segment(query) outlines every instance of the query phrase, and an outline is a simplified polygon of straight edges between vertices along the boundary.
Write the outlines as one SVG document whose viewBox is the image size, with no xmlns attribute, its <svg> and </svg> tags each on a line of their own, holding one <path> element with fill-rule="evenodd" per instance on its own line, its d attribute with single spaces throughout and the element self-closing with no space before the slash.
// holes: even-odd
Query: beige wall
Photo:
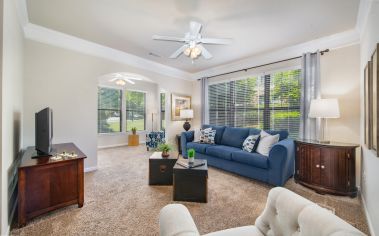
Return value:
<svg viewBox="0 0 379 236">
<path fill-rule="evenodd" d="M 13 215 L 16 197 L 13 193 L 15 189 L 16 183 L 14 178 L 17 166 L 15 161 L 22 146 L 22 118 L 23 102 L 22 98 L 23 84 L 23 65 L 24 43 L 22 30 L 17 17 L 16 5 L 18 1 L 8 0 L 2 1 L 3 7 L 3 51 L 2 58 L 3 64 L 2 70 L 1 93 L 1 111 L 2 115 L 1 128 L 2 133 L 1 152 L 1 235 L 5 235 L 9 232 L 10 220 Z"/>
<path fill-rule="evenodd" d="M 364 116 L 362 115 L 361 118 L 361 131 L 362 157 L 362 182 L 361 186 L 362 198 L 364 203 L 371 232 L 372 235 L 379 235 L 379 173 L 379 158 L 372 150 L 368 150 L 364 144 L 364 139 L 363 135 L 364 131 Z M 363 71 L 367 63 L 370 59 L 376 45 L 379 41 L 379 29 L 378 25 L 379 21 L 379 1 L 372 1 L 371 11 L 369 13 L 367 25 L 363 31 L 363 35 L 361 41 L 360 70 L 361 92 L 361 113 L 364 114 L 363 103 L 364 99 L 363 94 L 364 75 Z"/>
<path fill-rule="evenodd" d="M 328 135 L 330 140 L 358 144 L 360 143 L 360 79 L 359 81 L 360 71 L 359 65 L 360 49 L 358 44 L 351 46 L 333 50 L 321 56 L 321 90 L 322 98 L 337 98 L 339 102 L 340 114 L 341 117 L 337 119 L 328 119 Z M 356 149 L 356 186 L 360 186 L 361 161 L 360 148 Z"/>
<path fill-rule="evenodd" d="M 334 141 L 347 142 L 359 144 L 360 140 L 360 87 L 359 74 L 359 45 L 355 45 L 331 51 L 321 56 L 321 93 L 323 98 L 337 98 L 339 102 L 341 118 L 335 119 L 329 119 L 328 121 L 329 133 L 330 139 Z"/>
<path fill-rule="evenodd" d="M 97 164 L 97 94 L 98 78 L 105 74 L 117 72 L 126 72 L 139 74 L 146 77 L 158 85 L 158 89 L 164 89 L 169 94 L 173 92 L 189 95 L 192 93 L 192 82 L 165 76 L 155 73 L 139 69 L 104 59 L 57 47 L 44 44 L 29 40 L 26 40 L 24 102 L 24 145 L 34 145 L 34 113 L 44 107 L 49 106 L 53 109 L 54 115 L 54 143 L 67 142 L 74 142 L 89 156 L 85 161 L 85 168 L 95 168 Z M 167 133 L 169 142 L 174 142 L 174 138 L 176 134 L 181 132 L 183 122 L 167 120 Z M 168 109 L 167 116 L 169 117 L 170 113 Z"/>
</svg>

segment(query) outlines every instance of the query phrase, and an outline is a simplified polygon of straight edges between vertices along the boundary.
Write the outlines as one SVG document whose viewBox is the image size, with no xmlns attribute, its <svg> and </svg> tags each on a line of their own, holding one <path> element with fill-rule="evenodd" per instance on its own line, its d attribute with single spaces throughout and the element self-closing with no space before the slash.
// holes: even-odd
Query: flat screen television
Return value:
<svg viewBox="0 0 379 236">
<path fill-rule="evenodd" d="M 48 107 L 36 113 L 35 114 L 35 147 L 38 156 L 42 156 L 51 155 L 52 150 L 53 128 L 53 114 L 52 110 Z"/>
</svg>

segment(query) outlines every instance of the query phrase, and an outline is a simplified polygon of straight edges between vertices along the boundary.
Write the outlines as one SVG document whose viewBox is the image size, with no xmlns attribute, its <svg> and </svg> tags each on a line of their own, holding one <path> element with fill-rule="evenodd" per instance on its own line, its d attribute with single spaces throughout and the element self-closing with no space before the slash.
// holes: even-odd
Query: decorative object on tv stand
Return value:
<svg viewBox="0 0 379 236">
<path fill-rule="evenodd" d="M 187 152 L 188 158 L 188 162 L 191 163 L 189 164 L 194 163 L 195 157 L 195 150 L 191 148 L 191 150 L 190 148 Z"/>
<path fill-rule="evenodd" d="M 330 143 L 330 141 L 326 138 L 328 130 L 327 127 L 327 119 L 332 118 L 339 118 L 340 116 L 338 100 L 336 99 L 314 99 L 311 101 L 310 110 L 308 116 L 310 118 L 321 118 L 320 136 L 318 141 L 322 143 Z"/>
<path fill-rule="evenodd" d="M 162 152 L 162 157 L 169 157 L 170 154 L 169 153 L 170 150 L 172 150 L 171 146 L 169 144 L 163 143 L 165 144 L 161 144 L 158 146 L 158 150 Z"/>
<path fill-rule="evenodd" d="M 191 109 L 191 97 L 189 96 L 182 95 L 176 94 L 172 93 L 174 94 L 171 94 L 171 120 L 174 121 L 179 121 L 184 119 L 180 118 L 180 110 Z"/>
<path fill-rule="evenodd" d="M 193 118 L 193 110 L 191 109 L 183 109 L 185 110 L 180 110 L 180 117 L 181 119 L 185 119 L 186 120 L 184 124 L 183 123 L 183 127 L 187 132 L 191 127 L 191 126 L 188 120 Z"/>
</svg>

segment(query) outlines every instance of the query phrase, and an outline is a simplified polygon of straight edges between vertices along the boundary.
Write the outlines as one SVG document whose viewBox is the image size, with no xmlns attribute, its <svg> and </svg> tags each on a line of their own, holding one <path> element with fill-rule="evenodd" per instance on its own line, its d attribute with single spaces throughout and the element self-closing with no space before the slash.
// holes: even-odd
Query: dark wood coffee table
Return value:
<svg viewBox="0 0 379 236">
<path fill-rule="evenodd" d="M 203 162 L 206 164 L 201 166 L 193 168 L 186 168 L 176 163 L 173 169 L 173 177 L 174 181 L 173 188 L 173 201 L 181 201 L 200 202 L 207 203 L 207 189 L 208 169 L 206 160 L 195 160 L 195 162 Z"/>
<path fill-rule="evenodd" d="M 169 157 L 165 158 L 161 157 L 161 152 L 155 152 L 150 156 L 149 161 L 149 185 L 172 185 L 173 183 L 173 167 L 177 161 L 178 155 L 177 153 L 172 152 Z"/>
</svg>

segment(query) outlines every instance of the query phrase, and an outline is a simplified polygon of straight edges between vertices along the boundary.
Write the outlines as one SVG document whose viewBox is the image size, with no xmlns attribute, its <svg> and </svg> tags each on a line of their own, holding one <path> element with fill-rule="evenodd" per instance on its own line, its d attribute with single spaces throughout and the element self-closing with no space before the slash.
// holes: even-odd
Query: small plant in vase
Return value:
<svg viewBox="0 0 379 236">
<path fill-rule="evenodd" d="M 163 143 L 165 144 L 161 144 L 158 146 L 158 150 L 162 152 L 162 157 L 169 157 L 169 151 L 173 149 L 172 148 L 169 144 L 167 144 Z"/>
<path fill-rule="evenodd" d="M 136 127 L 132 127 L 131 130 L 133 135 L 136 135 L 137 128 Z"/>
<path fill-rule="evenodd" d="M 190 149 L 187 151 L 188 161 L 190 163 L 194 163 L 195 157 L 195 151 L 194 149 Z"/>
</svg>

